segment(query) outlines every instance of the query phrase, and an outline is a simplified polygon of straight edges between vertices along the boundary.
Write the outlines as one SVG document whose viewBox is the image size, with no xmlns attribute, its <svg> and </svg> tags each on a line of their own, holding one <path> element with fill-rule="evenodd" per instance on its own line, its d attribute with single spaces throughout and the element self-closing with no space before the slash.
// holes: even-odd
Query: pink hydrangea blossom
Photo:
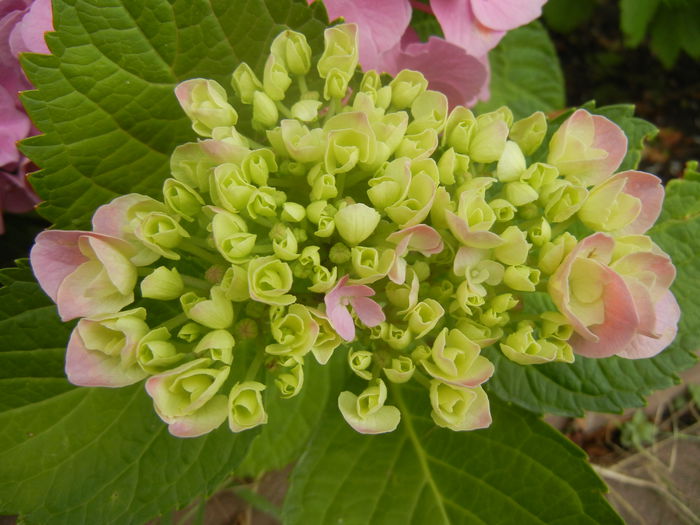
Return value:
<svg viewBox="0 0 700 525">
<path fill-rule="evenodd" d="M 50 0 L 4 0 L 0 5 L 0 212 L 24 213 L 31 210 L 38 200 L 25 178 L 28 162 L 16 148 L 17 141 L 37 133 L 19 101 L 18 92 L 29 89 L 32 87 L 22 71 L 17 57 L 22 52 L 45 53 L 49 52 L 43 37 L 45 32 L 53 30 Z M 0 234 L 4 231 L 0 217 Z"/>
<path fill-rule="evenodd" d="M 452 105 L 473 105 L 479 100 L 489 99 L 488 83 L 490 76 L 487 54 L 503 37 L 507 31 L 525 24 L 539 17 L 545 0 L 431 0 L 429 5 L 415 0 L 323 0 L 331 20 L 341 17 L 360 26 L 360 62 L 364 70 L 374 69 L 394 74 L 403 69 L 419 70 L 428 79 L 430 88 L 444 92 Z M 419 41 L 413 30 L 409 27 L 412 7 L 434 15 L 442 27 L 445 38 L 432 37 L 425 43 Z"/>
<path fill-rule="evenodd" d="M 376 294 L 373 289 L 365 285 L 347 285 L 349 277 L 346 275 L 340 279 L 334 288 L 326 294 L 324 300 L 326 307 L 326 313 L 329 322 L 335 331 L 346 341 L 352 341 L 355 337 L 355 327 L 353 319 L 347 307 L 351 305 L 359 319 L 368 327 L 376 326 L 385 320 L 385 316 L 380 305 L 373 300 L 368 298 Z"/>
<path fill-rule="evenodd" d="M 675 277 L 675 269 L 668 255 L 652 243 L 647 247 L 640 246 L 638 238 L 615 238 L 603 233 L 596 233 L 582 240 L 566 258 L 549 280 L 549 291 L 555 304 L 567 318 L 576 332 L 570 342 L 575 352 L 588 357 L 600 358 L 615 355 L 635 359 L 654 356 L 666 347 L 675 338 L 680 311 L 677 303 L 669 288 Z"/>
</svg>

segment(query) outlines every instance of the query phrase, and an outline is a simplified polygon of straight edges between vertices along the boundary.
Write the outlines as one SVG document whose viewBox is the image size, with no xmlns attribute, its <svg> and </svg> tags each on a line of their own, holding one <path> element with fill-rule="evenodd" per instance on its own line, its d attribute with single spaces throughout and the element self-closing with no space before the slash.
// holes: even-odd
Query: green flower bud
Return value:
<svg viewBox="0 0 700 525">
<path fill-rule="evenodd" d="M 141 218 L 140 221 L 134 229 L 134 235 L 148 248 L 164 257 L 173 260 L 180 260 L 180 255 L 171 249 L 178 246 L 182 239 L 190 236 L 188 232 L 172 217 L 166 213 L 154 212 L 150 212 Z"/>
<path fill-rule="evenodd" d="M 505 242 L 493 249 L 493 253 L 496 259 L 505 264 L 515 266 L 524 264 L 526 262 L 528 253 L 531 246 L 526 240 L 526 234 L 516 226 L 508 226 L 501 234 L 501 239 Z"/>
<path fill-rule="evenodd" d="M 341 392 L 338 399 L 338 406 L 346 422 L 357 431 L 364 434 L 376 434 L 390 432 L 396 429 L 400 420 L 400 411 L 394 406 L 385 406 L 387 394 L 386 387 L 382 379 L 375 379 L 370 384 L 358 397 L 348 391 Z"/>
<path fill-rule="evenodd" d="M 326 173 L 321 173 L 320 171 L 314 174 L 313 181 L 311 185 L 310 199 L 315 200 L 325 200 L 333 198 L 338 195 L 338 190 L 336 186 L 336 180 L 333 175 Z"/>
<path fill-rule="evenodd" d="M 510 222 L 515 217 L 516 207 L 512 203 L 507 200 L 503 199 L 494 199 L 488 203 L 495 215 L 496 221 L 501 222 Z"/>
<path fill-rule="evenodd" d="M 245 157 L 241 166 L 246 179 L 259 186 L 266 186 L 269 173 L 276 172 L 278 168 L 273 151 L 266 148 L 250 151 Z"/>
<path fill-rule="evenodd" d="M 517 207 L 520 207 L 537 200 L 539 196 L 538 192 L 528 184 L 525 182 L 516 181 L 506 183 L 504 189 L 505 196 L 507 200 Z"/>
<path fill-rule="evenodd" d="M 526 182 L 536 190 L 539 192 L 541 189 L 555 181 L 559 176 L 559 172 L 556 167 L 542 163 L 534 163 L 521 175 L 521 180 Z"/>
<path fill-rule="evenodd" d="M 258 325 L 254 319 L 248 318 L 244 318 L 237 322 L 234 327 L 234 333 L 236 338 L 242 340 L 248 340 L 257 339 L 259 332 Z"/>
<path fill-rule="evenodd" d="M 497 326 L 487 326 L 468 318 L 463 318 L 458 321 L 456 328 L 464 334 L 469 339 L 477 344 L 482 348 L 489 346 L 502 338 L 503 330 Z"/>
<path fill-rule="evenodd" d="M 307 218 L 314 224 L 318 224 L 320 220 L 322 213 L 327 206 L 329 206 L 327 200 L 312 201 L 306 208 Z"/>
<path fill-rule="evenodd" d="M 182 279 L 176 268 L 169 269 L 164 266 L 160 266 L 144 278 L 141 282 L 140 286 L 142 297 L 166 301 L 178 298 L 182 293 L 184 286 Z"/>
<path fill-rule="evenodd" d="M 503 153 L 507 139 L 508 133 L 508 124 L 503 120 L 493 117 L 489 114 L 478 115 L 476 122 L 476 126 L 474 130 L 470 141 L 468 154 L 474 162 L 489 163 L 498 161 Z M 459 153 L 461 151 L 455 146 L 455 148 Z"/>
<path fill-rule="evenodd" d="M 215 361 L 219 361 L 229 365 L 233 362 L 233 349 L 235 341 L 231 333 L 226 330 L 215 330 L 208 333 L 203 337 L 194 348 L 194 353 L 198 355 L 203 354 Z"/>
<path fill-rule="evenodd" d="M 245 174 L 238 165 L 231 163 L 224 163 L 214 168 L 211 175 L 210 190 L 211 198 L 215 205 L 234 213 L 237 213 L 245 209 L 255 189 L 250 183 Z"/>
<path fill-rule="evenodd" d="M 401 228 L 417 225 L 421 222 L 429 215 L 435 196 L 437 184 L 430 176 L 425 173 L 420 173 L 411 178 L 405 198 L 401 201 L 385 208 L 384 212 Z"/>
<path fill-rule="evenodd" d="M 384 335 L 383 339 L 393 350 L 403 350 L 412 342 L 413 338 L 412 334 L 406 325 L 405 329 L 390 323 Z"/>
<path fill-rule="evenodd" d="M 547 129 L 547 119 L 543 112 L 539 111 L 527 117 L 516 122 L 511 126 L 509 136 L 511 140 L 515 141 L 526 155 L 530 155 L 538 149 L 546 135 Z"/>
<path fill-rule="evenodd" d="M 283 144 L 286 150 L 293 159 L 299 162 L 306 163 L 316 162 L 322 160 L 326 147 L 325 135 L 322 129 L 316 128 L 311 131 L 297 120 L 290 119 L 286 119 L 281 122 L 280 128 Z"/>
<path fill-rule="evenodd" d="M 137 344 L 136 354 L 138 363 L 143 370 L 149 374 L 156 374 L 182 360 L 186 356 L 177 352 L 175 345 L 169 342 L 170 334 L 166 327 L 162 327 L 150 331 L 143 336 Z"/>
<path fill-rule="evenodd" d="M 444 328 L 436 338 L 430 355 L 431 359 L 422 362 L 423 368 L 434 378 L 456 386 L 473 387 L 480 385 L 493 374 L 494 368 L 490 361 L 480 354 L 481 350 L 478 344 L 470 340 L 460 330 Z"/>
<path fill-rule="evenodd" d="M 635 220 L 639 215 L 642 208 L 642 204 L 639 198 L 623 191 L 628 184 L 627 180 L 623 177 L 606 180 L 592 188 L 587 198 L 578 213 L 579 219 L 590 228 L 597 231 L 612 232 L 623 229 Z"/>
<path fill-rule="evenodd" d="M 500 347 L 503 354 L 511 360 L 520 364 L 538 364 L 553 361 L 557 355 L 557 346 L 544 339 L 535 340 L 534 335 L 534 328 L 531 322 L 525 321 L 521 321 L 518 325 L 518 330 L 507 336 L 504 342 L 500 343 Z"/>
<path fill-rule="evenodd" d="M 434 152 L 438 145 L 438 137 L 437 133 L 434 129 L 428 128 L 416 134 L 405 135 L 396 149 L 395 154 L 398 158 L 404 156 L 413 159 L 421 159 L 429 157 Z"/>
<path fill-rule="evenodd" d="M 504 284 L 517 291 L 526 291 L 530 292 L 535 291 L 536 286 L 539 282 L 540 278 L 540 270 L 523 265 L 519 265 L 517 266 L 510 266 L 506 268 L 503 280 Z"/>
<path fill-rule="evenodd" d="M 263 85 L 265 93 L 274 101 L 280 101 L 284 99 L 287 90 L 291 83 L 291 79 L 283 63 L 276 59 L 275 55 L 269 55 L 265 65 L 263 77 Z"/>
<path fill-rule="evenodd" d="M 239 216 L 224 211 L 216 213 L 212 221 L 212 231 L 215 245 L 219 253 L 228 261 L 233 263 L 242 261 L 250 254 L 256 243 L 257 235 L 247 232 L 247 227 L 243 219 Z"/>
<path fill-rule="evenodd" d="M 262 129 L 267 129 L 274 128 L 277 124 L 279 117 L 278 109 L 273 100 L 263 91 L 255 91 L 253 97 L 253 124 Z"/>
<path fill-rule="evenodd" d="M 541 246 L 548 242 L 551 238 L 551 228 L 549 224 L 543 216 L 539 221 L 528 229 L 528 236 L 535 246 Z"/>
<path fill-rule="evenodd" d="M 455 152 L 454 148 L 450 146 L 442 155 L 437 163 L 439 172 L 440 183 L 444 185 L 450 185 L 456 182 L 455 176 L 462 178 L 468 174 L 469 162 L 469 157 Z"/>
<path fill-rule="evenodd" d="M 312 284 L 308 289 L 315 293 L 326 293 L 332 289 L 337 281 L 337 267 L 334 267 L 330 270 L 324 266 L 320 265 L 315 265 L 312 269 L 310 277 Z"/>
<path fill-rule="evenodd" d="M 279 259 L 289 261 L 294 260 L 299 257 L 297 240 L 292 231 L 293 230 L 287 228 L 283 239 L 273 241 L 273 249 L 274 253 Z"/>
<path fill-rule="evenodd" d="M 248 274 L 244 268 L 236 265 L 231 265 L 225 272 L 221 281 L 220 287 L 224 292 L 226 298 L 231 301 L 238 302 L 248 301 L 250 299 L 248 283 Z"/>
<path fill-rule="evenodd" d="M 368 369 L 372 363 L 373 353 L 365 350 L 355 350 L 348 353 L 348 363 L 352 371 L 361 378 L 370 381 L 372 378 L 372 373 Z"/>
<path fill-rule="evenodd" d="M 340 99 L 344 98 L 347 92 L 349 81 L 350 80 L 349 75 L 337 68 L 332 68 L 325 79 L 323 95 L 326 100 L 334 99 Z"/>
<path fill-rule="evenodd" d="M 251 218 L 255 219 L 260 216 L 267 217 L 275 217 L 280 192 L 271 187 L 265 186 L 254 190 L 246 207 L 246 210 Z"/>
<path fill-rule="evenodd" d="M 213 286 L 210 291 L 210 298 L 206 299 L 198 296 L 193 292 L 188 292 L 180 297 L 180 302 L 184 312 L 190 319 L 209 328 L 216 329 L 225 329 L 232 325 L 234 320 L 234 314 L 231 302 L 226 296 L 225 290 L 220 286 Z"/>
<path fill-rule="evenodd" d="M 205 329 L 200 325 L 196 323 L 192 322 L 188 322 L 180 328 L 177 334 L 178 338 L 186 342 L 191 343 L 197 340 Z"/>
<path fill-rule="evenodd" d="M 309 72 L 311 65 L 311 49 L 307 42 L 305 35 L 296 31 L 286 30 L 279 34 L 273 41 L 271 45 L 271 52 L 280 63 L 284 64 L 287 69 L 293 74 L 298 75 L 305 75 Z"/>
<path fill-rule="evenodd" d="M 263 90 L 263 85 L 249 66 L 244 61 L 234 70 L 231 81 L 231 85 L 238 96 L 244 104 L 253 104 L 254 92 Z"/>
<path fill-rule="evenodd" d="M 322 365 L 326 364 L 330 358 L 333 352 L 343 341 L 341 337 L 330 325 L 326 317 L 316 310 L 310 309 L 310 310 L 319 327 L 319 332 L 315 342 L 311 350 L 318 363 Z"/>
<path fill-rule="evenodd" d="M 576 237 L 567 232 L 565 232 L 551 242 L 545 243 L 540 249 L 538 265 L 541 271 L 548 275 L 554 273 L 561 263 L 566 255 L 573 250 L 577 243 Z"/>
<path fill-rule="evenodd" d="M 351 250 L 351 259 L 353 271 L 359 278 L 352 278 L 352 282 L 356 284 L 365 284 L 374 282 L 380 280 L 388 274 L 396 259 L 396 255 L 394 249 L 387 249 L 380 251 L 373 247 L 354 246 Z"/>
<path fill-rule="evenodd" d="M 396 205 L 404 200 L 408 192 L 411 179 L 410 164 L 410 160 L 406 158 L 400 158 L 392 161 L 388 164 L 382 174 L 374 177 L 368 181 L 369 188 L 367 194 L 374 207 L 381 211 L 390 206 Z"/>
<path fill-rule="evenodd" d="M 228 414 L 229 428 L 234 432 L 238 432 L 250 429 L 262 424 L 267 423 L 268 417 L 264 407 L 261 393 L 267 386 L 255 381 L 237 382 L 230 392 L 228 399 Z"/>
<path fill-rule="evenodd" d="M 375 70 L 369 70 L 364 73 L 362 79 L 360 83 L 360 92 L 371 93 L 376 91 L 382 88 L 382 84 L 380 74 Z"/>
<path fill-rule="evenodd" d="M 573 327 L 563 315 L 558 312 L 550 311 L 540 314 L 541 321 L 540 324 L 540 333 L 543 338 L 552 338 L 564 341 L 568 341 L 573 334 Z"/>
<path fill-rule="evenodd" d="M 583 205 L 588 195 L 588 191 L 582 186 L 573 184 L 564 180 L 559 180 L 548 185 L 543 188 L 540 200 L 545 203 L 545 217 L 552 223 L 563 222 L 575 214 Z"/>
<path fill-rule="evenodd" d="M 270 327 L 272 336 L 277 343 L 268 345 L 265 349 L 266 352 L 273 355 L 292 356 L 300 358 L 310 351 L 315 342 L 319 332 L 319 325 L 313 320 L 309 311 L 306 307 L 298 304 L 292 304 L 288 309 L 287 313 L 272 321 Z"/>
<path fill-rule="evenodd" d="M 321 101 L 313 100 L 302 100 L 292 105 L 291 112 L 293 118 L 305 122 L 312 122 L 317 120 L 319 110 L 322 105 Z"/>
<path fill-rule="evenodd" d="M 374 231 L 379 223 L 381 216 L 377 211 L 362 203 L 349 205 L 338 211 L 334 217 L 336 228 L 339 234 L 346 242 L 352 246 L 359 244 L 370 236 Z"/>
<path fill-rule="evenodd" d="M 390 282 L 386 285 L 385 292 L 390 303 L 406 312 L 415 305 L 417 301 L 419 286 L 419 281 L 414 271 L 409 267 L 404 283 L 398 284 Z"/>
<path fill-rule="evenodd" d="M 448 110 L 448 101 L 446 96 L 441 92 L 430 90 L 426 90 L 415 98 L 411 105 L 411 112 L 413 119 L 406 133 L 413 134 L 419 133 L 425 129 L 430 128 L 440 133 L 444 127 L 446 122 Z"/>
<path fill-rule="evenodd" d="M 409 328 L 413 333 L 416 339 L 420 338 L 424 336 L 433 329 L 444 315 L 444 309 L 436 299 L 427 298 L 420 302 L 411 310 L 407 316 L 408 320 Z"/>
<path fill-rule="evenodd" d="M 164 183 L 163 188 L 163 195 L 165 204 L 175 213 L 186 220 L 192 222 L 201 209 L 205 204 L 203 199 L 198 193 L 185 183 L 169 177 Z"/>
<path fill-rule="evenodd" d="M 384 115 L 380 120 L 372 123 L 372 128 L 376 137 L 376 147 L 377 151 L 373 168 L 379 167 L 388 160 L 402 141 L 405 135 L 408 124 L 408 114 L 403 111 Z"/>
<path fill-rule="evenodd" d="M 149 379 L 146 385 L 147 392 L 153 398 L 156 411 L 161 418 L 170 425 L 172 433 L 192 437 L 204 434 L 218 427 L 226 419 L 226 410 L 225 395 L 216 395 L 228 376 L 229 367 L 211 368 L 212 363 L 209 359 L 201 358 L 184 364 L 179 367 Z M 177 429 L 181 424 L 183 429 Z"/>
<path fill-rule="evenodd" d="M 420 72 L 406 69 L 400 71 L 389 84 L 392 91 L 391 103 L 397 109 L 409 108 L 420 94 L 426 91 L 428 84 L 427 79 Z"/>
<path fill-rule="evenodd" d="M 294 367 L 279 374 L 274 381 L 283 399 L 288 399 L 294 397 L 300 392 L 304 382 L 304 375 L 302 363 L 297 363 Z"/>
<path fill-rule="evenodd" d="M 408 356 L 400 356 L 396 358 L 392 358 L 391 363 L 391 367 L 382 368 L 388 380 L 395 383 L 405 383 L 411 379 L 415 371 L 415 365 L 413 360 Z"/>
<path fill-rule="evenodd" d="M 324 238 L 329 237 L 335 232 L 335 224 L 334 217 L 337 211 L 336 208 L 331 205 L 326 205 L 319 217 L 318 228 L 314 233 L 316 236 Z"/>
<path fill-rule="evenodd" d="M 176 87 L 175 92 L 178 100 L 183 109 L 192 122 L 192 129 L 201 136 L 211 137 L 213 128 L 224 126 L 234 126 L 237 122 L 238 116 L 234 108 L 228 103 L 226 93 L 223 87 L 214 80 L 200 79 L 187 80 L 181 83 Z"/>
<path fill-rule="evenodd" d="M 288 264 L 281 261 L 275 257 L 269 256 L 252 259 L 248 266 L 248 275 L 249 293 L 251 298 L 256 301 L 272 305 L 288 305 L 296 302 L 296 297 L 286 293 L 291 289 L 293 282 L 293 278 L 291 270 Z"/>
<path fill-rule="evenodd" d="M 329 259 L 335 264 L 343 264 L 349 261 L 351 257 L 351 252 L 350 248 L 346 245 L 342 243 L 335 243 L 331 248 L 329 252 Z"/>
<path fill-rule="evenodd" d="M 291 202 L 285 202 L 282 206 L 282 211 L 280 217 L 283 221 L 290 222 L 301 222 L 306 216 L 306 209 L 301 205 L 297 203 Z"/>
<path fill-rule="evenodd" d="M 491 423 L 490 409 L 487 395 L 481 387 L 469 388 L 459 388 L 437 381 L 431 381 L 430 392 L 430 398 L 432 409 L 431 416 L 436 425 L 456 431 L 465 431 L 488 427 Z"/>
<path fill-rule="evenodd" d="M 457 288 L 455 295 L 455 299 L 457 304 L 465 313 L 469 314 L 472 312 L 472 308 L 482 306 L 485 302 L 486 289 L 479 283 L 472 283 L 467 280 L 461 283 Z"/>
<path fill-rule="evenodd" d="M 453 148 L 456 153 L 463 154 L 469 154 L 472 137 L 474 135 L 476 126 L 476 120 L 472 112 L 463 106 L 456 106 L 451 112 L 447 120 L 443 137 L 443 145 L 449 147 Z"/>
<path fill-rule="evenodd" d="M 356 24 L 341 24 L 324 30 L 324 51 L 317 64 L 317 69 L 321 78 L 326 78 L 332 69 L 336 68 L 349 76 L 354 73 L 358 63 L 359 58 L 358 43 L 358 29 Z"/>
<path fill-rule="evenodd" d="M 525 171 L 527 167 L 525 158 L 517 143 L 508 140 L 498 161 L 496 172 L 498 179 L 503 182 L 517 181 Z"/>
<path fill-rule="evenodd" d="M 237 149 L 236 145 L 232 146 L 220 141 L 205 141 L 198 143 L 188 143 L 176 147 L 170 158 L 170 170 L 174 178 L 193 188 L 197 188 L 201 191 L 205 192 L 209 190 L 210 170 L 225 160 L 221 157 L 226 156 L 227 150 Z"/>
</svg>

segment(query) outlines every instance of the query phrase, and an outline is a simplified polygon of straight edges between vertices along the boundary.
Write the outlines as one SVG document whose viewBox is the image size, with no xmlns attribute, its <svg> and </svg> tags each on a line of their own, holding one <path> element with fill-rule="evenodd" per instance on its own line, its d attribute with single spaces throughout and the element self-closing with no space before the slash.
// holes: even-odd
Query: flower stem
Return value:
<svg viewBox="0 0 700 525">
<path fill-rule="evenodd" d="M 298 75 L 297 78 L 298 87 L 300 92 L 300 95 L 304 95 L 309 91 L 308 88 L 306 80 L 305 75 Z"/>
<path fill-rule="evenodd" d="M 245 381 L 250 381 L 254 380 L 257 375 L 259 369 L 262 364 L 265 357 L 265 353 L 263 349 L 258 350 L 247 372 L 245 377 Z"/>
<path fill-rule="evenodd" d="M 276 106 L 280 113 L 283 115 L 288 118 L 292 118 L 292 114 L 290 110 L 283 103 L 279 101 L 276 101 Z"/>
<path fill-rule="evenodd" d="M 213 264 L 218 264 L 225 263 L 225 261 L 222 257 L 215 253 L 207 250 L 196 245 L 195 243 L 188 239 L 183 239 L 180 243 L 178 247 L 183 250 L 198 258 L 209 262 Z"/>
<path fill-rule="evenodd" d="M 211 283 L 210 283 L 205 280 L 198 278 L 186 275 L 180 274 L 184 284 L 188 287 L 198 289 L 198 290 L 209 291 L 211 287 Z"/>
<path fill-rule="evenodd" d="M 175 328 L 179 326 L 188 320 L 187 314 L 182 313 L 175 316 L 170 319 L 159 324 L 155 329 L 161 328 L 163 327 L 170 331 Z"/>
</svg>

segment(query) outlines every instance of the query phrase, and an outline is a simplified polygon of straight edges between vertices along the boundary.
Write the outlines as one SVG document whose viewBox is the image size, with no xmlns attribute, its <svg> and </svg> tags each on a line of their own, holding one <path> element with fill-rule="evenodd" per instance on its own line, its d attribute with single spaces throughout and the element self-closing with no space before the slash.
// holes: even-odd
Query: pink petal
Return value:
<svg viewBox="0 0 700 525">
<path fill-rule="evenodd" d="M 386 319 L 385 315 L 380 305 L 373 300 L 365 297 L 357 297 L 351 300 L 351 303 L 357 315 L 364 325 L 368 327 L 373 327 L 378 325 Z"/>
<path fill-rule="evenodd" d="M 462 47 L 469 55 L 480 56 L 485 55 L 498 44 L 505 34 L 504 30 L 487 27 L 476 18 L 472 4 L 472 0 L 431 0 L 430 4 L 439 22 L 447 41 Z"/>
<path fill-rule="evenodd" d="M 475 104 L 482 90 L 488 79 L 488 65 L 470 54 L 458 45 L 437 37 L 430 37 L 427 43 L 418 42 L 409 44 L 407 46 L 394 48 L 382 57 L 382 67 L 377 68 L 394 75 L 403 69 L 419 70 L 425 76 L 429 83 L 429 88 L 444 93 L 448 98 L 450 106 L 461 105 L 471 106 Z"/>
<path fill-rule="evenodd" d="M 667 291 L 663 298 L 656 303 L 656 324 L 653 331 L 660 335 L 658 338 L 652 338 L 638 333 L 627 346 L 621 351 L 616 354 L 621 357 L 632 359 L 636 359 L 652 357 L 660 352 L 665 348 L 674 340 L 677 333 L 678 326 L 677 326 L 680 316 L 680 309 L 676 300 L 671 292 Z"/>
<path fill-rule="evenodd" d="M 67 348 L 65 370 L 69 381 L 75 385 L 93 387 L 123 387 L 137 382 L 144 378 L 147 374 L 138 367 L 133 367 L 125 370 L 121 365 L 118 358 L 108 356 L 99 352 L 89 350 L 85 347 L 76 327 L 71 334 Z"/>
<path fill-rule="evenodd" d="M 327 307 L 326 315 L 331 326 L 345 341 L 352 341 L 355 337 L 355 327 L 353 319 L 347 308 L 348 307 L 338 305 L 331 307 Z"/>
<path fill-rule="evenodd" d="M 17 149 L 17 141 L 23 139 L 29 135 L 31 130 L 31 123 L 25 112 L 18 108 L 18 100 L 16 94 L 8 92 L 4 87 L 0 86 L 0 167 L 10 164 L 14 164 L 20 161 L 21 155 Z"/>
<path fill-rule="evenodd" d="M 81 264 L 89 260 L 78 250 L 78 240 L 81 236 L 90 234 L 90 232 L 78 231 L 48 230 L 39 234 L 30 253 L 30 262 L 34 273 L 41 287 L 50 298 L 56 302 L 58 289 L 63 280 Z"/>
<path fill-rule="evenodd" d="M 624 235 L 637 234 L 642 234 L 651 228 L 658 218 L 660 214 L 664 197 L 664 191 L 661 179 L 654 175 L 644 172 L 631 170 L 614 174 L 609 180 L 613 180 L 624 177 L 627 181 L 623 192 L 639 199 L 642 205 L 642 209 L 637 219 L 617 233 Z"/>
<path fill-rule="evenodd" d="M 44 40 L 44 33 L 53 30 L 51 5 L 51 0 L 34 0 L 29 10 L 15 26 L 10 36 L 10 46 L 13 54 L 18 55 L 19 53 L 26 52 L 49 54 L 50 52 Z"/>
<path fill-rule="evenodd" d="M 595 134 L 593 143 L 593 147 L 603 149 L 608 152 L 608 157 L 601 165 L 601 171 L 609 175 L 615 172 L 622 162 L 627 152 L 628 141 L 626 136 L 619 126 L 605 117 L 598 115 L 592 115 L 595 126 Z"/>
<path fill-rule="evenodd" d="M 124 237 L 124 231 L 128 224 L 127 213 L 130 208 L 136 204 L 150 200 L 149 198 L 139 194 L 128 194 L 116 198 L 109 203 L 101 206 L 95 211 L 92 220 L 92 224 L 94 232 L 121 238 Z"/>
<path fill-rule="evenodd" d="M 546 0 L 470 0 L 474 15 L 479 22 L 490 29 L 506 31 L 513 29 L 526 24 L 540 17 L 542 13 L 542 7 Z"/>
<path fill-rule="evenodd" d="M 577 334 L 571 339 L 570 343 L 577 354 L 595 358 L 608 357 L 617 353 L 628 345 L 638 330 L 639 324 L 639 319 L 633 298 L 624 280 L 614 271 L 601 265 L 601 271 L 600 275 L 592 277 L 603 281 L 604 287 L 603 295 L 604 311 L 604 320 L 602 324 L 591 326 L 587 328 L 596 335 L 596 340 L 585 339 Z"/>
<path fill-rule="evenodd" d="M 561 313 L 566 316 L 578 334 L 587 339 L 596 340 L 595 334 L 585 326 L 571 310 L 569 306 L 570 298 L 569 279 L 573 264 L 579 256 L 590 257 L 593 253 L 597 261 L 608 264 L 614 248 L 614 239 L 603 233 L 597 233 L 583 239 L 577 245 L 568 255 L 550 278 L 548 285 L 548 291 L 553 301 Z"/>
<path fill-rule="evenodd" d="M 407 263 L 403 257 L 397 255 L 397 256 L 388 274 L 389 279 L 396 284 L 403 284 L 405 281 L 407 267 Z"/>
<path fill-rule="evenodd" d="M 411 17 L 411 8 L 408 0 L 325 0 L 324 4 L 328 12 L 330 20 L 342 17 L 347 22 L 359 24 L 359 44 L 360 62 L 364 70 L 381 69 L 381 54 L 397 45 L 409 24 Z"/>
<path fill-rule="evenodd" d="M 669 257 L 663 253 L 638 252 L 629 254 L 614 262 L 611 266 L 619 273 L 624 276 L 629 275 L 632 277 L 642 277 L 646 274 L 653 276 L 654 281 L 650 283 L 646 283 L 650 288 L 652 299 L 657 302 L 665 293 L 671 285 L 675 278 L 676 274 L 676 269 Z"/>
<path fill-rule="evenodd" d="M 418 251 L 426 257 L 441 252 L 444 246 L 440 235 L 433 227 L 423 224 L 419 224 L 392 233 L 386 238 L 390 242 L 397 243 L 396 253 L 400 256 L 405 255 L 408 251 L 413 250 Z"/>
</svg>

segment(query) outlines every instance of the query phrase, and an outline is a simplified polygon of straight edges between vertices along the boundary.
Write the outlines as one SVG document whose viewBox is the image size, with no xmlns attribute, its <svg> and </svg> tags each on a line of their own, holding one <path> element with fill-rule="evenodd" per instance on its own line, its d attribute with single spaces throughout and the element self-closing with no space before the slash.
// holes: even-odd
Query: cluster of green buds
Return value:
<svg viewBox="0 0 700 525">
<path fill-rule="evenodd" d="M 638 224 L 653 224 L 630 176 L 612 175 L 615 154 L 596 142 L 603 118 L 579 112 L 557 131 L 547 145 L 548 121 L 542 112 L 516 121 L 508 107 L 476 116 L 466 107 L 449 108 L 446 96 L 430 89 L 421 72 L 403 70 L 394 78 L 371 71 L 359 74 L 357 26 L 345 23 L 326 30 L 324 51 L 314 67 L 312 51 L 303 34 L 287 30 L 275 38 L 261 77 L 243 62 L 230 77 L 235 97 L 213 79 L 190 79 L 176 87 L 176 95 L 200 140 L 177 147 L 171 158 L 171 177 L 163 183 L 162 201 L 136 194 L 123 196 L 96 211 L 92 232 L 45 232 L 31 257 L 36 273 L 64 319 L 81 317 L 68 346 L 67 373 L 74 384 L 120 386 L 144 379 L 158 414 L 176 436 L 197 436 L 227 423 L 235 433 L 267 422 L 264 399 L 293 397 L 302 390 L 307 360 L 343 359 L 366 388 L 341 393 L 337 403 L 345 420 L 360 433 L 390 432 L 400 423 L 400 410 L 391 404 L 393 385 L 413 381 L 425 388 L 436 425 L 462 431 L 490 425 L 489 400 L 483 386 L 495 369 L 481 351 L 490 345 L 519 365 L 574 361 L 573 331 L 601 325 L 608 312 L 607 289 L 575 277 L 595 263 L 591 250 L 570 261 L 582 237 L 598 231 L 615 236 L 615 249 L 604 263 L 610 269 L 628 254 L 652 253 Z M 72 266 L 42 279 L 42 256 L 73 248 Z M 238 123 L 239 112 L 252 115 L 252 122 Z"/>
</svg>

